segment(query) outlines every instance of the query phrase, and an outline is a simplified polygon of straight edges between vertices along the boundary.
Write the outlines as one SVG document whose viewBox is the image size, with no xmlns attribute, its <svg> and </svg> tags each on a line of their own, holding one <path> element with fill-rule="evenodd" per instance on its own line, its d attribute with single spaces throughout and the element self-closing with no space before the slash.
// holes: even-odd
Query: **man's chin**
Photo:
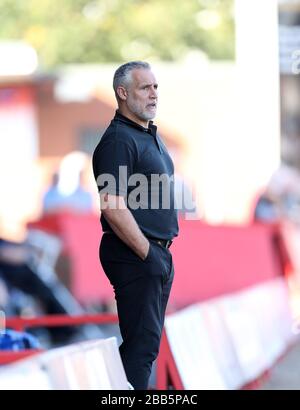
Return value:
<svg viewBox="0 0 300 410">
<path fill-rule="evenodd" d="M 155 112 L 151 111 L 146 111 L 148 112 L 143 111 L 145 112 L 140 113 L 142 112 L 137 113 L 136 111 L 135 115 L 138 116 L 136 117 L 143 121 L 149 121 L 154 119 L 156 114 L 156 110 Z"/>
<path fill-rule="evenodd" d="M 153 112 L 152 110 L 151 112 L 147 112 L 145 116 L 145 119 L 149 121 L 149 120 L 153 120 L 154 119 L 156 115 L 156 111 Z"/>
</svg>

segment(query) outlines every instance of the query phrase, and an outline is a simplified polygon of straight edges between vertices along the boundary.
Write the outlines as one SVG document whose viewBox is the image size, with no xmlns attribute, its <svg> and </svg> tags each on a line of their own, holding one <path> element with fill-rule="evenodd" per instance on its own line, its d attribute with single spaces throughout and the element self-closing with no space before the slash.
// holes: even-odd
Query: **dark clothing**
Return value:
<svg viewBox="0 0 300 410">
<path fill-rule="evenodd" d="M 172 177 L 174 173 L 174 166 L 165 146 L 156 131 L 156 126 L 150 122 L 149 128 L 145 128 L 122 115 L 117 111 L 115 116 L 95 150 L 93 157 L 93 172 L 98 185 L 99 192 L 124 196 L 127 201 L 127 204 L 141 230 L 146 236 L 164 239 L 173 239 L 178 233 L 177 211 L 175 207 L 174 196 L 174 181 Z M 164 198 L 162 192 L 162 183 L 157 185 L 157 189 L 151 186 L 151 174 L 166 175 L 166 188 Z M 98 177 L 105 174 L 113 175 L 117 185 L 107 183 L 108 179 L 103 177 L 102 182 Z M 129 179 L 134 174 L 141 174 L 145 178 L 145 184 L 139 185 L 133 176 L 130 181 Z M 102 214 L 101 221 L 103 231 L 112 230 Z M 135 189 L 140 186 L 143 194 L 135 196 Z M 135 209 L 135 200 L 142 206 Z M 151 206 L 151 202 L 157 204 L 156 209 Z M 120 172 L 120 166 L 127 167 Z"/>
<path fill-rule="evenodd" d="M 120 329 L 123 341 L 119 349 L 128 381 L 137 389 L 147 389 L 152 365 L 158 354 L 165 313 L 174 275 L 172 256 L 169 250 L 150 240 L 150 248 L 146 260 L 142 260 L 123 242 L 114 234 L 104 234 L 100 246 L 100 258 L 102 266 L 108 278 L 114 289 L 118 312 Z"/>
<path fill-rule="evenodd" d="M 124 196 L 128 207 L 142 232 L 149 238 L 150 246 L 148 256 L 143 260 L 115 235 L 102 214 L 101 218 L 102 228 L 104 232 L 100 247 L 100 260 L 105 273 L 114 289 L 118 312 L 119 324 L 123 342 L 120 347 L 120 353 L 127 377 L 135 389 L 147 389 L 152 365 L 158 354 L 165 313 L 174 275 L 172 256 L 169 250 L 151 238 L 171 241 L 178 233 L 177 213 L 174 203 L 174 180 L 169 179 L 167 184 L 170 199 L 168 209 L 164 204 L 163 187 L 151 185 L 151 174 L 164 174 L 168 177 L 172 177 L 174 173 L 173 163 L 164 145 L 156 132 L 156 128 L 151 122 L 148 129 L 139 125 L 117 112 L 115 116 L 95 150 L 93 157 L 93 169 L 100 193 Z M 135 191 L 136 181 L 133 187 L 129 178 L 141 174 L 144 179 L 140 193 L 141 205 L 138 209 L 130 198 Z M 115 178 L 118 186 L 108 183 L 109 179 L 97 179 L 104 174 L 112 174 Z M 153 210 L 153 204 L 147 202 L 153 195 L 159 205 Z M 119 166 L 127 167 L 126 175 L 120 174 Z"/>
</svg>

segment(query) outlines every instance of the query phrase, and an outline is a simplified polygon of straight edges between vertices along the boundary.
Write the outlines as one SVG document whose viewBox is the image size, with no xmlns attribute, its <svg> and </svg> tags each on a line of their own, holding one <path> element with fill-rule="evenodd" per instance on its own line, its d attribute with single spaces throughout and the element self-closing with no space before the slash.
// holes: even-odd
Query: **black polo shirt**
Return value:
<svg viewBox="0 0 300 410">
<path fill-rule="evenodd" d="M 175 207 L 174 196 L 174 168 L 172 160 L 167 151 L 166 147 L 157 133 L 157 127 L 150 121 L 149 128 L 145 128 L 122 115 L 118 110 L 114 118 L 102 137 L 93 154 L 93 168 L 94 176 L 97 182 L 99 192 L 115 195 L 120 195 L 124 197 L 128 207 L 145 236 L 163 239 L 173 239 L 178 233 L 177 211 Z M 103 231 L 112 231 L 102 212 L 101 221 Z M 159 183 L 157 178 L 161 178 Z"/>
</svg>

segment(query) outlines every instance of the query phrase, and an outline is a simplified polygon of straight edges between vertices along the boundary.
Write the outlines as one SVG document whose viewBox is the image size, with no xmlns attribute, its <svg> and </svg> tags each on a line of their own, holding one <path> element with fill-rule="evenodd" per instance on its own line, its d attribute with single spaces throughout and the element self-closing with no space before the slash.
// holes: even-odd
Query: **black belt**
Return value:
<svg viewBox="0 0 300 410">
<path fill-rule="evenodd" d="M 151 240 L 157 243 L 161 246 L 165 248 L 170 248 L 171 244 L 172 246 L 173 241 L 171 240 L 165 240 L 149 237 L 146 238 L 150 240 Z"/>
<path fill-rule="evenodd" d="M 147 239 L 151 240 L 157 243 L 161 246 L 168 249 L 172 245 L 173 241 L 171 240 L 165 240 L 151 237 L 147 237 Z M 114 234 L 115 236 L 115 233 L 111 231 L 104 231 L 103 234 Z"/>
</svg>

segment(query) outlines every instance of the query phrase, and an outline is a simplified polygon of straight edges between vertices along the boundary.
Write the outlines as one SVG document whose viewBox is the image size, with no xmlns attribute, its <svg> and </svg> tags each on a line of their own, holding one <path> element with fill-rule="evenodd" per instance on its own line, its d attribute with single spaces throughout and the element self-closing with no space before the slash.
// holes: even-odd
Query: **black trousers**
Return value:
<svg viewBox="0 0 300 410">
<path fill-rule="evenodd" d="M 100 246 L 100 260 L 105 273 L 114 289 L 118 313 L 120 330 L 123 341 L 119 349 L 127 378 L 136 390 L 143 390 L 147 389 L 153 361 L 155 360 L 158 354 L 166 308 L 174 276 L 172 256 L 169 250 L 150 240 L 150 249 L 147 257 L 144 261 L 139 257 L 123 242 L 115 234 L 104 234 Z"/>
</svg>

